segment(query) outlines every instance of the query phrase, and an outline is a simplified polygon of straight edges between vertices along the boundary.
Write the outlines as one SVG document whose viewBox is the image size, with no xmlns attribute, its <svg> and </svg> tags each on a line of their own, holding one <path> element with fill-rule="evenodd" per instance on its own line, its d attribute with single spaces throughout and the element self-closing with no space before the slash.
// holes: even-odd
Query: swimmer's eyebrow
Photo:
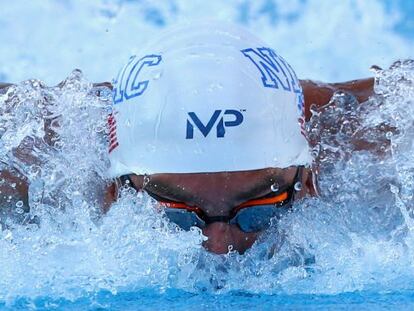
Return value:
<svg viewBox="0 0 414 311">
<path fill-rule="evenodd" d="M 133 185 L 136 190 L 143 190 L 158 197 L 161 199 L 166 199 L 174 201 L 185 201 L 193 195 L 191 193 L 186 191 L 180 187 L 176 185 L 172 185 L 168 183 L 162 181 L 152 182 L 150 179 L 147 184 L 146 183 L 144 187 L 145 179 L 145 175 L 130 175 Z"/>
<path fill-rule="evenodd" d="M 182 202 L 186 201 L 194 197 L 193 193 L 187 191 L 181 187 L 177 185 L 163 184 L 162 182 L 158 182 L 153 184 L 150 182 L 142 189 L 151 194 L 157 195 L 161 199 L 165 199 L 173 201 Z"/>
<path fill-rule="evenodd" d="M 162 180 L 151 181 L 151 178 L 148 183 L 143 187 L 139 187 L 140 190 L 144 190 L 149 193 L 160 199 L 164 199 L 179 202 L 183 202 L 195 199 L 195 194 L 186 190 L 186 189 L 177 184 L 171 184 L 170 182 L 166 182 Z M 268 174 L 260 178 L 251 183 L 251 187 L 246 191 L 235 196 L 244 201 L 265 197 L 274 192 L 271 190 L 271 186 L 276 180 L 273 174 Z M 276 177 L 280 190 L 292 184 L 287 179 L 286 175 Z M 144 180 L 144 176 L 140 175 L 134 175 L 133 182 L 136 189 L 138 185 L 143 185 Z M 249 181 L 245 182 L 249 184 Z"/>
</svg>

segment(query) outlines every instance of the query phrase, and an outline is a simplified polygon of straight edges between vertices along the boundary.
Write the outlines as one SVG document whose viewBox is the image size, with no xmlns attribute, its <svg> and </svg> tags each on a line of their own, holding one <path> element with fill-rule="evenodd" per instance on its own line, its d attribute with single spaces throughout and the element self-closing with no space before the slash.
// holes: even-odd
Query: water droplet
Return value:
<svg viewBox="0 0 414 311">
<path fill-rule="evenodd" d="M 21 208 L 22 208 L 24 204 L 23 205 L 23 201 L 19 200 L 21 201 L 16 202 L 16 207 Z"/>
<path fill-rule="evenodd" d="M 312 149 L 311 154 L 313 158 L 316 158 L 319 154 L 321 149 L 319 144 L 317 145 Z"/>
<path fill-rule="evenodd" d="M 296 182 L 294 186 L 295 191 L 301 191 L 302 189 L 302 183 L 300 182 Z"/>
<path fill-rule="evenodd" d="M 41 113 L 43 116 L 46 116 L 50 113 L 49 112 L 47 109 L 43 109 L 42 108 Z"/>
<path fill-rule="evenodd" d="M 276 182 L 271 185 L 271 190 L 272 192 L 276 192 L 279 191 L 279 184 Z"/>
<path fill-rule="evenodd" d="M 390 184 L 390 191 L 395 194 L 398 194 L 399 192 L 399 188 L 397 186 Z"/>
<path fill-rule="evenodd" d="M 233 249 L 234 248 L 233 245 L 229 245 L 228 247 L 228 251 L 231 252 Z"/>
<path fill-rule="evenodd" d="M 389 131 L 386 133 L 386 137 L 389 141 L 393 136 L 393 133 Z"/>
<path fill-rule="evenodd" d="M 30 172 L 32 175 L 36 175 L 40 172 L 41 168 L 39 166 L 35 165 L 31 165 L 30 168 Z"/>
<path fill-rule="evenodd" d="M 16 213 L 21 214 L 25 213 L 23 212 L 25 211 L 21 208 L 17 208 L 15 209 Z"/>
<path fill-rule="evenodd" d="M 149 176 L 145 174 L 144 176 L 143 183 L 143 187 L 144 189 L 149 182 L 150 182 L 150 178 Z"/>
<path fill-rule="evenodd" d="M 99 133 L 104 132 L 105 128 L 105 127 L 99 125 L 95 127 L 95 132 Z"/>
<path fill-rule="evenodd" d="M 4 239 L 7 240 L 11 240 L 13 237 L 12 232 L 9 230 L 8 230 L 4 232 Z"/>
<path fill-rule="evenodd" d="M 160 77 L 161 79 L 162 73 L 163 72 L 159 71 L 155 73 L 153 77 L 153 80 L 158 80 Z"/>
</svg>

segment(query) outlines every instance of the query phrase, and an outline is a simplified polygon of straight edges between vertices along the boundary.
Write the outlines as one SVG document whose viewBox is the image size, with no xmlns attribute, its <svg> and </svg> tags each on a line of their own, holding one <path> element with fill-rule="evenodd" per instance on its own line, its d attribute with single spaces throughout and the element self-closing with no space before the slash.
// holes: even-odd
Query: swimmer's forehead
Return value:
<svg viewBox="0 0 414 311">
<path fill-rule="evenodd" d="M 206 200 L 216 197 L 226 198 L 231 201 L 241 202 L 265 196 L 271 192 L 271 185 L 277 183 L 280 189 L 290 185 L 298 168 L 294 167 L 284 169 L 270 168 L 259 170 L 209 173 L 185 173 L 142 175 L 131 175 L 131 180 L 136 188 L 145 188 L 145 191 L 162 198 L 177 201 L 190 202 L 194 202 L 203 198 Z"/>
<path fill-rule="evenodd" d="M 149 175 L 135 175 L 138 183 L 144 182 L 146 177 L 151 184 L 161 184 L 166 185 L 170 184 L 175 186 L 189 182 L 193 183 L 197 181 L 204 182 L 219 182 L 219 181 L 228 183 L 235 182 L 240 182 L 240 181 L 252 183 L 259 181 L 277 182 L 280 184 L 290 182 L 292 173 L 297 169 L 294 167 L 290 167 L 286 168 L 268 168 L 256 170 L 241 171 L 223 172 L 192 173 L 160 173 Z M 207 187 L 207 184 L 203 185 Z"/>
</svg>

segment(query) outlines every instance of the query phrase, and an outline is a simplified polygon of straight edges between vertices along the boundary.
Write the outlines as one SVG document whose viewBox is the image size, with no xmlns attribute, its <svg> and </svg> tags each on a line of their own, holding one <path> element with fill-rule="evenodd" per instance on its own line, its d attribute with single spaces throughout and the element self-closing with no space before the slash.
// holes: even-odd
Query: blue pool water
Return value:
<svg viewBox="0 0 414 311">
<path fill-rule="evenodd" d="M 20 83 L 10 95 L 0 95 L 0 169 L 14 169 L 30 181 L 29 195 L 30 213 L 26 214 L 17 200 L 8 197 L 0 216 L 0 309 L 124 310 L 187 309 L 290 310 L 376 310 L 389 309 L 410 310 L 414 309 L 414 144 L 414 64 L 407 63 L 387 69 L 398 58 L 414 58 L 413 2 L 380 0 L 352 1 L 297 0 L 293 1 L 269 0 L 190 1 L 186 0 L 150 1 L 95 0 L 91 1 L 0 1 L 2 8 L 0 15 L 0 81 L 18 82 L 31 78 L 43 80 Z M 209 17 L 242 24 L 269 43 L 292 64 L 301 78 L 335 81 L 375 75 L 377 95 L 364 104 L 345 110 L 342 105 L 352 105 L 352 99 L 345 96 L 335 98 L 336 108 L 323 114 L 308 124 L 308 131 L 319 134 L 321 143 L 313 148 L 313 154 L 321 163 L 321 197 L 299 202 L 292 213 L 276 224 L 243 256 L 231 252 L 223 257 L 209 254 L 201 246 L 203 238 L 198 229 L 183 233 L 154 211 L 151 200 L 128 189 L 105 217 L 99 215 L 100 198 L 97 194 L 107 180 L 108 159 L 104 134 L 107 114 L 111 103 L 110 92 L 97 97 L 89 81 L 110 81 L 119 67 L 149 39 L 174 23 L 205 17 L 208 12 Z M 379 154 L 384 140 L 391 140 L 391 155 L 386 156 L 350 150 L 349 129 L 336 120 L 355 122 L 356 131 L 378 146 Z M 52 146 L 43 141 L 44 123 L 52 114 L 59 122 L 50 125 L 61 139 Z M 381 134 L 375 130 L 385 124 L 398 130 Z M 36 164 L 28 163 L 20 155 L 29 152 Z M 332 131 L 320 131 L 319 122 L 331 125 Z M 374 63 L 387 70 L 374 72 L 369 69 Z M 51 87 L 65 78 L 67 82 L 62 89 Z"/>
<path fill-rule="evenodd" d="M 98 293 L 92 298 L 83 298 L 71 303 L 63 299 L 53 300 L 41 298 L 35 301 L 19 300 L 12 309 L 23 310 L 30 308 L 41 310 L 45 309 L 78 310 L 82 309 L 95 310 L 162 310 L 166 309 L 171 310 L 221 310 L 226 309 L 249 310 L 273 310 L 277 309 L 288 310 L 390 310 L 411 310 L 414 306 L 412 293 L 385 293 L 381 294 L 369 292 L 347 293 L 334 296 L 326 295 L 264 295 L 241 292 L 224 295 L 194 294 L 177 290 L 159 291 L 144 291 L 114 295 L 104 292 Z"/>
</svg>

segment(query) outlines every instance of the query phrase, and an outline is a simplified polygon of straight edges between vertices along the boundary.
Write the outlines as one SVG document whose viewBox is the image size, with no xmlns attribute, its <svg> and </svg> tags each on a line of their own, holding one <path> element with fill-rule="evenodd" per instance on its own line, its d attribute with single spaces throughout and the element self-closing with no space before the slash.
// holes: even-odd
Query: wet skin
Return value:
<svg viewBox="0 0 414 311">
<path fill-rule="evenodd" d="M 270 168 L 258 170 L 233 172 L 181 174 L 159 174 L 149 175 L 145 178 L 141 175 L 130 175 L 133 186 L 139 191 L 143 190 L 158 197 L 169 200 L 185 203 L 190 206 L 196 206 L 202 209 L 207 216 L 228 216 L 235 207 L 247 201 L 263 197 L 271 193 L 271 185 L 277 182 L 280 188 L 293 184 L 294 177 L 296 173 L 296 166 L 284 169 Z M 230 248 L 242 253 L 252 246 L 261 232 L 247 233 L 240 230 L 238 225 L 221 222 L 213 222 L 202 229 L 202 233 L 208 238 L 203 244 L 206 249 L 217 254 L 223 254 L 228 252 Z M 305 170 L 302 177 L 302 190 L 295 194 L 295 200 L 299 199 L 307 194 L 315 195 L 310 170 Z"/>
<path fill-rule="evenodd" d="M 291 183 L 295 173 L 295 168 L 279 169 L 273 168 L 242 172 L 198 174 L 162 174 L 150 175 L 150 182 L 143 187 L 144 176 L 131 175 L 131 179 L 137 188 L 170 200 L 179 201 L 202 208 L 208 216 L 228 215 L 235 206 L 251 199 L 259 198 L 269 193 L 271 185 L 276 179 L 282 187 L 283 182 Z M 340 83 L 324 83 L 307 80 L 300 80 L 305 99 L 305 116 L 307 121 L 310 117 L 310 107 L 314 104 L 319 107 L 326 105 L 334 93 L 339 90 L 351 93 L 361 102 L 366 101 L 373 92 L 374 79 L 371 78 Z M 242 254 L 254 243 L 260 233 L 243 233 L 237 226 L 219 222 L 209 224 L 202 232 L 209 239 L 203 244 L 208 250 L 218 254 L 227 253 L 230 245 Z M 16 182 L 17 186 L 13 195 L 27 202 L 27 183 L 25 179 L 16 179 L 11 172 L 2 171 L 1 176 L 9 183 Z M 315 195 L 315 190 L 312 185 L 312 174 L 309 169 L 303 173 L 302 179 L 303 189 L 295 195 L 295 201 L 307 195 Z M 108 210 L 111 204 L 117 197 L 115 184 L 112 184 L 104 194 L 105 200 L 103 208 L 104 212 Z M 0 83 L 0 91 L 4 92 L 12 84 Z M 368 144 L 362 141 L 360 149 L 371 149 Z M 97 83 L 93 86 L 104 86 L 112 88 L 110 83 Z M 7 191 L 2 186 L 0 190 Z"/>
<path fill-rule="evenodd" d="M 296 167 L 283 169 L 273 168 L 240 172 L 203 173 L 183 174 L 160 174 L 150 175 L 150 181 L 143 188 L 144 176 L 130 175 L 131 179 L 135 187 L 139 190 L 143 190 L 169 200 L 185 203 L 190 206 L 200 207 L 208 216 L 228 216 L 234 207 L 249 200 L 259 198 L 269 194 L 271 186 L 276 180 L 280 186 L 293 183 Z M 308 121 L 311 115 L 310 110 L 310 105 L 322 106 L 328 103 L 334 92 L 340 90 L 351 93 L 361 102 L 365 101 L 372 95 L 374 79 L 367 79 L 351 81 L 344 83 L 329 84 L 307 80 L 301 80 L 305 98 L 305 116 Z M 207 250 L 219 254 L 227 253 L 230 246 L 239 253 L 243 253 L 254 244 L 260 233 L 246 233 L 240 230 L 238 226 L 221 222 L 214 222 L 202 229 L 203 234 L 208 238 L 203 245 Z M 311 169 L 306 169 L 302 177 L 302 190 L 295 194 L 294 200 L 297 200 L 307 195 L 316 195 Z M 105 210 L 110 209 L 110 204 L 116 197 L 114 184 L 106 194 Z"/>
</svg>

